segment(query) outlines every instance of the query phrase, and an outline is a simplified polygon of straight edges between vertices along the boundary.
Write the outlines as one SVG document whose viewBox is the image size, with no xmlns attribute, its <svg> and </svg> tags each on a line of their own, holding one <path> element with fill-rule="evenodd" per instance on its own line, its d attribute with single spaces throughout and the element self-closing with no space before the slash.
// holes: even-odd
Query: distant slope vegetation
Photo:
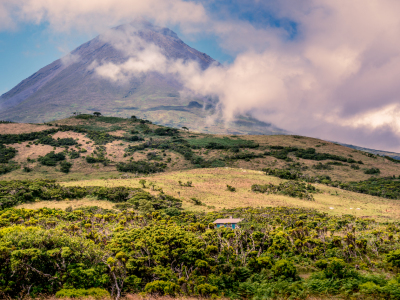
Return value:
<svg viewBox="0 0 400 300">
<path fill-rule="evenodd" d="M 369 153 L 371 153 L 375 155 L 391 157 L 392 158 L 400 161 L 400 153 L 385 151 L 367 148 L 357 146 L 348 144 L 340 143 L 342 145 L 351 148 Z"/>
<path fill-rule="evenodd" d="M 8 134 L 0 134 L 0 173 L 4 179 L 58 178 L 62 180 L 121 176 L 122 173 L 138 175 L 197 168 L 227 167 L 263 170 L 266 174 L 289 180 L 299 180 L 311 183 L 322 183 L 348 190 L 393 199 L 400 199 L 400 166 L 399 161 L 388 157 L 383 157 L 317 139 L 293 135 L 255 136 L 215 135 L 191 132 L 188 128 L 179 130 L 175 128 L 161 126 L 133 116 L 129 119 L 114 117 L 96 116 L 84 114 L 50 123 L 32 126 L 32 132 L 26 132 L 26 124 L 20 124 L 25 129 L 19 133 L 10 133 L 18 131 L 18 124 L 1 124 L 3 131 L 7 133 L 7 125 L 11 128 Z M 41 129 L 35 131 L 35 126 Z"/>
<path fill-rule="evenodd" d="M 98 110 L 105 114 L 123 117 L 128 117 L 133 114 L 145 119 L 150 119 L 159 124 L 174 127 L 194 127 L 203 132 L 210 133 L 243 134 L 281 134 L 286 132 L 267 123 L 260 122 L 247 116 L 241 116 L 235 121 L 228 124 L 218 121 L 210 126 L 206 124 L 206 117 L 214 113 L 217 100 L 181 95 L 183 87 L 173 75 L 165 75 L 155 72 L 142 72 L 125 83 L 113 83 L 98 76 L 89 66 L 97 62 L 118 64 L 126 61 L 130 56 L 114 47 L 107 36 L 117 36 L 126 34 L 132 39 L 139 37 L 146 42 L 154 44 L 162 50 L 166 57 L 186 61 L 196 61 L 204 69 L 217 62 L 209 56 L 194 49 L 185 44 L 175 33 L 167 28 L 161 28 L 145 23 L 141 24 L 126 24 L 112 29 L 107 33 L 103 34 L 80 46 L 63 59 L 58 60 L 43 68 L 0 97 L 0 120 L 8 120 L 18 122 L 41 123 L 68 117 L 74 112 L 91 113 Z"/>
</svg>

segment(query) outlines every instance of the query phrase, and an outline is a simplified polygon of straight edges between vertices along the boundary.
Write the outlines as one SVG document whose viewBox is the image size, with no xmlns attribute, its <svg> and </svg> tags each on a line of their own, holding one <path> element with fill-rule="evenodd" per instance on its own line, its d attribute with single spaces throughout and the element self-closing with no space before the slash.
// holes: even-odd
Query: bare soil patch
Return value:
<svg viewBox="0 0 400 300">
<path fill-rule="evenodd" d="M 27 124 L 23 123 L 8 123 L 4 124 L 0 124 L 0 134 L 20 134 L 24 133 L 37 132 L 50 129 L 55 127 L 53 127 L 45 125 Z"/>
<path fill-rule="evenodd" d="M 38 144 L 40 145 L 29 145 L 29 142 L 24 142 L 20 144 L 15 144 L 9 145 L 14 148 L 18 151 L 16 157 L 12 160 L 19 162 L 26 162 L 28 158 L 32 159 L 36 159 L 40 156 L 43 156 L 52 151 L 56 153 L 61 152 L 65 149 L 61 148 L 57 148 L 55 149 L 51 146 Z"/>
</svg>

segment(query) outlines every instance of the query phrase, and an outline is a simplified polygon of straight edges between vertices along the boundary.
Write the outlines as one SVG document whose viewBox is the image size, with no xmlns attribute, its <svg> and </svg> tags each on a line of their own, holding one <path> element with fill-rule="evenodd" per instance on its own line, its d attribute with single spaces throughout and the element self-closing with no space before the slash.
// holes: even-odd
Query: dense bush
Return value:
<svg viewBox="0 0 400 300">
<path fill-rule="evenodd" d="M 166 164 L 154 162 L 156 163 L 153 163 L 142 160 L 140 161 L 133 161 L 125 163 L 123 162 L 117 164 L 117 170 L 121 172 L 139 173 L 144 174 L 148 174 L 162 172 L 166 169 Z"/>
<path fill-rule="evenodd" d="M 124 202 L 129 201 L 137 207 L 140 200 L 144 199 L 150 201 L 155 210 L 172 207 L 181 208 L 181 200 L 175 198 L 171 196 L 161 193 L 156 197 L 140 189 L 135 189 L 124 187 L 75 187 L 77 186 L 65 187 L 61 186 L 54 181 L 47 180 L 28 181 L 0 181 L 0 204 L 2 209 L 23 203 L 32 202 L 38 199 L 47 200 L 79 199 L 90 196 L 100 199 L 108 200 L 112 202 Z"/>
<path fill-rule="evenodd" d="M 0 287 L 6 297 L 57 293 L 57 297 L 107 296 L 106 289 L 113 297 L 130 292 L 143 292 L 151 294 L 170 295 L 184 294 L 205 297 L 223 295 L 228 298 L 264 299 L 301 298 L 316 296 L 345 298 L 349 295 L 358 293 L 358 297 L 368 297 L 396 299 L 400 285 L 396 276 L 389 270 L 397 265 L 400 227 L 397 223 L 388 225 L 378 223 L 370 219 L 359 219 L 349 215 L 334 216 L 303 208 L 246 208 L 207 213 L 192 213 L 171 206 L 151 213 L 139 214 L 132 210 L 119 212 L 92 207 L 66 211 L 43 208 L 38 210 L 10 209 L 0 211 L 0 272 L 1 276 Z M 216 228 L 211 224 L 215 219 L 229 216 L 245 219 L 238 229 Z M 131 202 L 153 201 L 151 194 L 140 189 L 128 189 Z M 302 279 L 298 276 L 299 268 L 312 272 L 308 279 Z M 73 189 L 95 189 L 99 196 L 108 189 L 101 187 L 77 188 Z M 38 182 L 28 182 L 33 191 L 39 193 Z M 48 181 L 43 193 L 58 186 Z M 2 183 L 10 189 L 17 189 L 14 182 Z M 363 272 L 356 271 L 361 267 Z"/>
<path fill-rule="evenodd" d="M 11 147 L 7 147 L 1 144 L 0 145 L 0 164 L 5 163 L 7 163 L 16 156 L 17 150 Z"/>
<path fill-rule="evenodd" d="M 160 127 L 154 130 L 154 134 L 160 136 L 174 136 L 179 134 L 179 132 L 178 130 L 174 128 L 164 127 Z"/>
<path fill-rule="evenodd" d="M 20 165 L 14 162 L 9 162 L 11 163 L 5 164 L 0 163 L 0 175 L 2 175 L 13 171 L 20 168 Z"/>
<path fill-rule="evenodd" d="M 69 173 L 70 170 L 72 166 L 72 163 L 66 161 L 62 161 L 60 164 L 60 168 L 61 172 L 68 173 Z"/>
<path fill-rule="evenodd" d="M 377 168 L 372 168 L 364 170 L 365 175 L 366 174 L 370 174 L 374 175 L 375 174 L 380 174 L 380 170 Z"/>
<path fill-rule="evenodd" d="M 210 137 L 202 138 L 189 139 L 188 141 L 191 147 L 195 149 L 205 148 L 206 149 L 229 149 L 250 148 L 258 148 L 259 144 L 253 141 L 249 140 L 238 139 L 233 139 L 226 137 L 222 138 Z"/>
<path fill-rule="evenodd" d="M 263 170 L 266 174 L 267 175 L 275 176 L 280 178 L 283 179 L 291 180 L 295 180 L 299 178 L 300 173 L 299 173 L 295 171 L 288 170 L 276 169 L 264 168 Z"/>
<path fill-rule="evenodd" d="M 61 152 L 57 153 L 56 153 L 53 151 L 51 151 L 51 152 L 42 157 L 39 157 L 38 160 L 42 165 L 49 166 L 53 166 L 57 165 L 58 162 L 65 160 L 65 154 Z"/>
<path fill-rule="evenodd" d="M 72 146 L 77 144 L 77 142 L 72 138 L 54 139 L 50 136 L 41 136 L 38 141 L 40 144 L 49 145 L 55 147 L 68 146 Z"/>
<path fill-rule="evenodd" d="M 20 142 L 31 141 L 45 137 L 49 135 L 49 134 L 53 134 L 59 131 L 58 129 L 54 128 L 52 129 L 36 132 L 27 133 L 21 134 L 1 134 L 0 137 L 0 144 L 11 144 Z"/>
<path fill-rule="evenodd" d="M 253 152 L 240 152 L 240 153 L 230 156 L 228 156 L 224 159 L 233 160 L 248 160 L 256 158 L 262 158 L 265 156 L 262 154 L 257 154 Z"/>
<path fill-rule="evenodd" d="M 355 192 L 362 193 L 385 198 L 392 199 L 400 199 L 400 180 L 396 178 L 390 177 L 383 178 L 371 178 L 367 180 L 363 181 L 355 182 L 339 183 L 338 186 L 343 189 Z"/>
<path fill-rule="evenodd" d="M 252 185 L 251 190 L 254 192 L 259 192 L 269 194 L 280 194 L 307 200 L 314 200 L 313 193 L 320 192 L 314 186 L 302 182 L 294 181 L 289 181 L 278 184 L 280 185 L 269 184 L 263 185 L 256 184 Z"/>
<path fill-rule="evenodd" d="M 295 152 L 299 149 L 296 147 L 291 147 L 275 146 L 271 146 L 269 147 L 273 150 L 269 152 L 268 151 L 263 154 L 267 155 L 272 156 L 278 159 L 287 160 L 287 161 L 291 161 L 291 160 L 288 156 L 288 154 L 292 152 Z"/>
<path fill-rule="evenodd" d="M 353 159 L 327 153 L 317 153 L 314 148 L 309 148 L 305 149 L 299 149 L 299 150 L 295 152 L 295 156 L 301 158 L 311 160 L 318 160 L 316 161 L 323 160 L 331 160 L 344 162 L 353 163 L 358 163 Z M 361 160 L 360 162 L 358 162 L 362 164 Z"/>
<path fill-rule="evenodd" d="M 126 136 L 125 135 L 124 140 L 130 142 L 143 141 L 144 139 L 139 136 L 135 135 L 131 135 L 133 136 Z"/>
</svg>

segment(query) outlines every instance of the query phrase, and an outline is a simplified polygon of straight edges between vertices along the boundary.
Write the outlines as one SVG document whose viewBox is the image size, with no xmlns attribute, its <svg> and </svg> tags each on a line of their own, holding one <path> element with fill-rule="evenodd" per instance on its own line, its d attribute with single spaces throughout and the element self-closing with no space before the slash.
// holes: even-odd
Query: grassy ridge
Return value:
<svg viewBox="0 0 400 300">
<path fill-rule="evenodd" d="M 399 185 L 400 165 L 395 161 L 319 140 L 296 136 L 213 136 L 158 126 L 137 118 L 125 119 L 84 115 L 52 123 L 49 131 L 0 136 L 5 160 L 0 167 L 6 170 L 0 180 L 0 291 L 5 298 L 36 297 L 41 294 L 54 295 L 59 298 L 72 297 L 118 298 L 130 293 L 140 293 L 153 296 L 222 297 L 232 299 L 308 299 L 315 298 L 399 299 L 400 281 L 400 264 Z M 236 230 L 214 227 L 213 220 L 231 217 L 245 219 Z M 19 181 L 14 179 L 41 179 Z"/>
</svg>

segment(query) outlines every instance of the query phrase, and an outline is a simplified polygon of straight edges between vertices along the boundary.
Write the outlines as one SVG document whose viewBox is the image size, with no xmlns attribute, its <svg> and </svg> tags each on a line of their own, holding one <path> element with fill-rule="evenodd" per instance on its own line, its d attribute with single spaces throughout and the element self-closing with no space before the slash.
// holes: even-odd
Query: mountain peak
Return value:
<svg viewBox="0 0 400 300">
<path fill-rule="evenodd" d="M 78 47 L 67 56 L 46 66 L 23 81 L 11 90 L 0 97 L 0 120 L 8 120 L 17 122 L 40 123 L 68 117 L 74 112 L 91 113 L 95 111 L 100 111 L 104 114 L 122 117 L 128 117 L 135 115 L 141 118 L 149 119 L 159 124 L 176 127 L 188 126 L 197 130 L 212 133 L 276 133 L 281 131 L 270 126 L 262 126 L 247 118 L 242 119 L 228 129 L 222 121 L 215 125 L 206 125 L 206 117 L 214 112 L 215 100 L 193 96 L 190 92 L 181 93 L 183 87 L 173 74 L 166 74 L 155 71 L 139 72 L 124 82 L 115 83 L 98 75 L 91 66 L 111 64 L 117 65 L 125 63 L 131 58 L 137 56 L 135 51 L 142 51 L 141 46 L 145 47 L 152 44 L 158 47 L 167 60 L 195 61 L 204 69 L 217 62 L 205 53 L 200 52 L 184 43 L 175 32 L 167 28 L 156 26 L 148 22 L 142 21 L 117 26 Z M 191 106 L 195 101 L 197 105 Z"/>
</svg>

